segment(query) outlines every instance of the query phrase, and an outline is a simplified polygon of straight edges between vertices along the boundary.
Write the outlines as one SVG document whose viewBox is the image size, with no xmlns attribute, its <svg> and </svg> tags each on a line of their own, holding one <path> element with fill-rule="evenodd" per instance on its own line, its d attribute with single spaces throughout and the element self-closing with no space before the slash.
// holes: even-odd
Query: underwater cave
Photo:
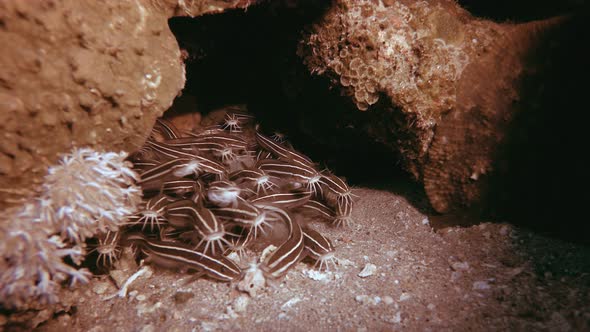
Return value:
<svg viewBox="0 0 590 332">
<path fill-rule="evenodd" d="M 6 141 L 0 146 L 0 204 L 6 212 L 0 223 L 0 330 L 87 330 L 94 327 L 125 330 L 331 330 L 335 329 L 584 330 L 589 328 L 590 227 L 584 218 L 590 180 L 583 154 L 586 146 L 588 53 L 583 41 L 590 40 L 588 1 L 497 3 L 493 5 L 475 1 L 336 0 L 224 1 L 142 0 L 105 3 L 54 1 L 27 4 L 10 1 L 0 5 L 0 40 L 16 47 L 0 51 L 0 125 Z M 122 179 L 108 178 L 118 171 Z"/>
</svg>

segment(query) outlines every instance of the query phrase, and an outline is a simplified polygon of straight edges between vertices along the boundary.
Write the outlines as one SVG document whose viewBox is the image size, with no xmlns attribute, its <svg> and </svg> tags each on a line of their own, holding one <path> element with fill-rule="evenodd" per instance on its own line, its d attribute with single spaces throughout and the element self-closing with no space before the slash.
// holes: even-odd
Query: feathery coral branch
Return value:
<svg viewBox="0 0 590 332">
<path fill-rule="evenodd" d="M 127 153 L 99 152 L 86 148 L 73 150 L 62 158 L 60 164 L 49 168 L 40 197 L 17 210 L 5 211 L 0 222 L 0 306 L 12 309 L 23 309 L 37 304 L 41 305 L 57 301 L 57 292 L 62 282 L 69 279 L 72 284 L 88 282 L 89 272 L 65 263 L 64 258 L 68 257 L 78 265 L 84 258 L 84 240 L 95 235 L 100 231 L 116 230 L 126 216 L 134 212 L 141 199 L 141 191 L 133 183 L 138 177 L 131 169 L 131 164 L 126 161 Z"/>
</svg>

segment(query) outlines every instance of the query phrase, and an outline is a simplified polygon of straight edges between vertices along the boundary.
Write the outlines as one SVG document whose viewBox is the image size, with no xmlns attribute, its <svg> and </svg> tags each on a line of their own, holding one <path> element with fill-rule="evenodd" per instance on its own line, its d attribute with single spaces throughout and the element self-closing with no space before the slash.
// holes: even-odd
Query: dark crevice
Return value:
<svg viewBox="0 0 590 332">
<path fill-rule="evenodd" d="M 521 83 L 521 97 L 516 104 L 518 110 L 507 131 L 507 143 L 500 154 L 489 197 L 490 203 L 496 207 L 493 215 L 531 228 L 550 236 L 559 236 L 589 242 L 587 235 L 590 231 L 590 224 L 586 223 L 587 205 L 590 200 L 590 175 L 584 155 L 590 142 L 586 128 L 590 120 L 586 96 L 588 88 L 586 81 L 590 70 L 588 63 L 590 53 L 579 41 L 590 40 L 587 15 L 580 15 L 565 22 L 558 27 L 544 34 L 542 43 L 529 51 L 527 60 L 528 68 L 535 68 L 526 75 Z"/>
<path fill-rule="evenodd" d="M 523 0 L 519 1 L 507 0 L 485 1 L 477 0 L 459 0 L 458 3 L 464 8 L 469 11 L 472 15 L 501 22 L 509 21 L 510 22 L 523 22 L 544 19 L 557 16 L 575 14 L 581 11 L 588 11 L 589 3 L 587 0 L 564 0 L 560 1 L 552 0 Z"/>
<path fill-rule="evenodd" d="M 295 53 L 303 28 L 314 22 L 324 14 L 330 1 L 298 1 L 296 8 L 280 1 L 251 6 L 247 11 L 236 10 L 221 14 L 194 18 L 172 18 L 169 24 L 187 58 L 187 83 L 182 95 L 195 100 L 179 111 L 207 113 L 226 105 L 245 104 L 267 132 L 275 130 L 285 133 L 296 148 L 348 180 L 351 184 L 392 191 L 407 198 L 424 213 L 432 213 L 421 186 L 400 168 L 400 156 L 392 152 L 397 148 L 374 141 L 376 136 L 391 135 L 390 142 L 405 141 L 410 133 L 398 132 L 395 121 L 406 121 L 392 105 L 376 105 L 380 111 L 359 112 L 349 99 L 340 95 L 324 77 L 312 76 Z M 486 213 L 486 219 L 507 221 L 553 235 L 579 239 L 588 233 L 583 210 L 589 199 L 586 188 L 590 183 L 585 166 L 580 161 L 585 150 L 587 115 L 586 91 L 587 63 L 583 40 L 588 40 L 586 1 L 570 1 L 561 3 L 525 1 L 521 3 L 466 1 L 459 2 L 475 15 L 499 21 L 524 22 L 578 11 L 579 15 L 557 33 L 546 36 L 546 43 L 534 51 L 538 58 L 547 60 L 541 72 L 532 75 L 524 82 L 522 98 L 517 103 L 522 110 L 515 120 L 508 138 L 505 158 L 496 169 L 493 185 L 488 195 L 490 208 Z M 468 213 L 442 218 L 469 225 L 482 218 L 479 211 L 477 217 Z M 375 137 L 367 135 L 373 123 L 387 123 L 388 133 L 374 133 Z"/>
<path fill-rule="evenodd" d="M 187 81 L 182 98 L 195 97 L 197 110 L 204 114 L 226 105 L 245 104 L 267 132 L 276 130 L 286 134 L 293 145 L 323 166 L 331 169 L 353 184 L 388 186 L 383 184 L 410 178 L 399 166 L 399 158 L 387 147 L 374 141 L 371 137 L 359 135 L 359 127 L 368 124 L 375 115 L 359 112 L 351 102 L 336 91 L 328 89 L 329 83 L 326 79 L 311 76 L 296 53 L 302 30 L 323 15 L 330 1 L 299 1 L 295 7 L 281 1 L 249 7 L 247 11 L 236 10 L 221 14 L 194 18 L 174 18 L 169 21 L 170 28 L 176 36 L 181 48 L 187 52 Z M 195 112 L 194 108 L 187 107 L 187 112 Z"/>
<path fill-rule="evenodd" d="M 66 124 L 67 128 L 69 132 L 69 133 L 73 135 L 73 122 L 71 121 L 67 121 Z"/>
</svg>

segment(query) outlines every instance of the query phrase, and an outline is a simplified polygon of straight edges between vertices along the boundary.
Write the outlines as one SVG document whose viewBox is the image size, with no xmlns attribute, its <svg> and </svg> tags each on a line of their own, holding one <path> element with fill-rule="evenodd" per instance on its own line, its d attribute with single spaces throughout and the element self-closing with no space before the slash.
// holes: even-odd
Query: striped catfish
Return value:
<svg viewBox="0 0 590 332">
<path fill-rule="evenodd" d="M 125 242 L 130 243 L 136 246 L 155 264 L 167 267 L 186 268 L 195 270 L 211 278 L 225 282 L 233 282 L 239 280 L 241 276 L 241 270 L 235 263 L 223 256 L 213 256 L 191 249 L 188 245 L 176 242 L 153 240 L 140 233 L 133 233 L 125 235 Z"/>
<path fill-rule="evenodd" d="M 258 231 L 265 233 L 264 227 L 269 227 L 272 225 L 268 222 L 279 220 L 267 211 L 263 209 L 259 209 L 244 199 L 239 199 L 239 204 L 235 207 L 226 207 L 212 208 L 211 210 L 221 219 L 231 223 L 235 223 L 241 226 L 248 228 L 255 238 L 258 238 Z"/>
<path fill-rule="evenodd" d="M 148 181 L 142 182 L 141 186 L 145 197 L 149 197 L 153 195 L 162 194 L 162 193 L 176 198 L 185 198 L 189 197 L 196 192 L 202 190 L 202 185 L 200 181 L 191 179 L 175 177 L 170 171 L 163 174 L 165 175 L 155 177 Z"/>
<path fill-rule="evenodd" d="M 198 134 L 191 134 L 189 135 L 197 140 L 197 141 L 221 145 L 230 147 L 236 151 L 243 151 L 247 150 L 248 144 L 241 137 L 234 135 L 228 134 L 221 132 L 204 135 Z"/>
<path fill-rule="evenodd" d="M 345 209 L 352 209 L 353 199 L 356 195 L 353 194 L 349 186 L 340 178 L 328 172 L 322 172 L 321 177 L 319 180 L 323 189 L 325 189 L 326 193 L 326 197 L 333 205 L 342 206 L 346 206 Z M 334 199 L 330 196 L 335 196 L 335 199 Z"/>
<path fill-rule="evenodd" d="M 137 183 L 143 186 L 145 185 L 149 188 L 157 187 L 164 179 L 176 169 L 183 166 L 191 160 L 189 159 L 183 158 L 179 158 L 166 161 L 162 163 L 156 164 L 155 166 L 151 167 L 140 173 L 140 181 Z"/>
<path fill-rule="evenodd" d="M 335 249 L 331 241 L 326 237 L 320 233 L 310 228 L 303 229 L 305 247 L 310 257 L 316 261 L 315 267 L 319 264 L 319 269 L 322 270 L 324 266 L 328 269 L 330 262 L 335 265 L 335 261 L 334 254 Z"/>
<path fill-rule="evenodd" d="M 282 192 L 265 194 L 250 199 L 251 203 L 257 206 L 261 206 L 272 205 L 284 209 L 296 208 L 301 206 L 305 204 L 311 197 L 312 193 L 311 191 L 293 191 L 295 192 L 280 193 Z"/>
<path fill-rule="evenodd" d="M 152 130 L 152 134 L 151 136 L 155 139 L 159 138 L 157 136 L 161 137 L 163 139 L 173 139 L 178 138 L 182 136 L 180 132 L 173 123 L 167 120 L 163 119 L 157 119 L 155 124 Z"/>
<path fill-rule="evenodd" d="M 212 211 L 201 205 L 196 204 L 191 200 L 182 200 L 169 204 L 167 214 L 171 225 L 175 225 L 179 221 L 188 220 L 193 228 L 197 231 L 201 239 L 195 246 L 198 247 L 204 244 L 204 252 L 207 252 L 210 246 L 214 255 L 217 245 L 223 252 L 224 244 L 229 244 L 224 237 L 227 234 L 223 225 L 212 212 Z"/>
<path fill-rule="evenodd" d="M 208 187 L 207 194 L 208 201 L 219 207 L 234 206 L 238 206 L 238 197 L 240 197 L 241 192 L 241 188 L 231 181 L 220 180 L 211 182 Z"/>
<path fill-rule="evenodd" d="M 321 176 L 319 172 L 313 167 L 308 165 L 296 164 L 288 161 L 269 159 L 263 159 L 265 160 L 260 160 L 256 163 L 256 167 L 268 174 L 287 179 L 293 179 L 305 185 L 311 191 L 315 193 L 317 192 L 321 192 L 320 180 Z"/>
<path fill-rule="evenodd" d="M 253 116 L 249 114 L 245 113 L 233 112 L 226 112 L 224 120 L 220 127 L 225 130 L 229 131 L 231 133 L 242 132 L 242 126 L 253 118 Z"/>
<path fill-rule="evenodd" d="M 158 195 L 148 200 L 138 212 L 133 215 L 127 217 L 124 223 L 127 226 L 136 226 L 140 225 L 143 231 L 149 224 L 150 227 L 150 231 L 154 231 L 154 228 L 159 229 L 163 225 L 167 223 L 168 221 L 165 216 L 167 206 L 171 201 L 169 197 L 165 195 Z"/>
<path fill-rule="evenodd" d="M 278 215 L 286 223 L 289 230 L 289 238 L 279 246 L 262 264 L 261 268 L 267 277 L 274 279 L 282 277 L 287 273 L 289 269 L 293 267 L 304 258 L 305 252 L 304 237 L 302 229 L 298 222 L 292 220 L 289 214 L 282 209 L 270 206 L 265 207 L 265 209 Z"/>
<path fill-rule="evenodd" d="M 205 151 L 209 151 L 213 149 L 220 149 L 225 145 L 218 143 L 207 142 L 204 138 L 200 138 L 191 136 L 189 137 L 185 137 L 174 139 L 166 140 L 162 142 L 166 144 L 169 147 L 181 150 L 188 153 L 193 152 Z"/>
<path fill-rule="evenodd" d="M 349 227 L 353 224 L 353 220 L 351 214 L 352 210 L 348 210 L 351 212 L 345 214 L 337 213 L 336 216 L 332 222 L 332 226 L 333 225 L 337 227 Z"/>
<path fill-rule="evenodd" d="M 119 258 L 122 251 L 120 246 L 121 232 L 119 231 L 109 231 L 105 232 L 102 232 L 97 235 L 97 242 L 94 246 L 94 248 L 88 252 L 90 254 L 94 252 L 98 254 L 96 261 L 97 267 L 108 267 L 112 266 L 115 261 Z"/>
<path fill-rule="evenodd" d="M 278 187 L 276 177 L 268 175 L 263 171 L 256 168 L 250 169 L 244 169 L 234 172 L 229 175 L 229 179 L 236 182 L 236 183 L 249 189 L 258 194 L 261 192 L 265 193 Z"/>
<path fill-rule="evenodd" d="M 162 183 L 161 190 L 162 193 L 173 197 L 180 198 L 186 198 L 194 196 L 195 193 L 200 193 L 203 189 L 203 185 L 200 180 L 196 180 L 181 178 L 171 178 L 167 179 L 164 179 Z"/>
<path fill-rule="evenodd" d="M 321 202 L 315 199 L 311 199 L 306 202 L 300 208 L 301 211 L 309 211 L 319 215 L 324 218 L 329 220 L 333 220 L 336 216 L 335 212 L 332 208 Z"/>
<path fill-rule="evenodd" d="M 214 156 L 223 162 L 228 162 L 236 159 L 239 149 L 229 144 L 213 141 L 204 137 L 185 137 L 172 140 L 167 140 L 163 142 L 169 146 L 167 147 L 178 149 L 186 153 L 191 153 L 203 156 L 207 154 Z"/>
<path fill-rule="evenodd" d="M 185 151 L 181 149 L 173 147 L 165 143 L 159 142 L 148 142 L 149 146 L 165 157 L 177 160 L 185 160 L 184 167 L 177 166 L 174 172 L 175 176 L 183 177 L 193 173 L 198 176 L 201 173 L 209 173 L 219 175 L 225 174 L 225 167 L 215 161 L 203 156 L 200 156 L 194 153 Z"/>
<path fill-rule="evenodd" d="M 278 158 L 288 161 L 292 161 L 296 164 L 303 166 L 307 166 L 313 168 L 314 164 L 312 160 L 306 156 L 294 150 L 285 147 L 279 143 L 269 138 L 257 131 L 255 134 L 256 138 L 256 142 L 264 149 L 270 152 Z"/>
</svg>

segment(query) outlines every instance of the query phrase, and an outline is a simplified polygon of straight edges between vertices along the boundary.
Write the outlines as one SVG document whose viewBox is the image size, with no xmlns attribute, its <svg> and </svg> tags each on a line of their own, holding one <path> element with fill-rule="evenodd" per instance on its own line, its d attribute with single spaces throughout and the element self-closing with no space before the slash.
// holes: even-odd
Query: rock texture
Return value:
<svg viewBox="0 0 590 332">
<path fill-rule="evenodd" d="M 68 151 L 74 146 L 83 147 L 87 146 L 110 150 L 133 150 L 142 144 L 157 117 L 170 107 L 174 99 L 184 86 L 185 80 L 183 59 L 175 37 L 169 29 L 167 19 L 175 15 L 194 16 L 248 5 L 253 1 L 152 1 L 148 0 L 108 1 L 15 1 L 0 2 L 0 44 L 4 46 L 0 54 L 0 157 L 0 207 L 21 202 L 34 191 L 49 165 L 55 162 L 58 154 Z"/>
<path fill-rule="evenodd" d="M 351 100 L 359 110 L 378 113 L 366 130 L 368 134 L 401 154 L 405 168 L 421 181 L 435 210 L 445 212 L 461 208 L 477 206 L 485 195 L 488 180 L 486 175 L 494 171 L 500 159 L 498 153 L 504 143 L 506 130 L 514 115 L 519 111 L 516 104 L 520 94 L 520 80 L 535 69 L 527 67 L 527 58 L 538 40 L 539 33 L 558 24 L 559 19 L 519 24 L 500 24 L 475 18 L 452 1 L 390 1 L 340 0 L 305 34 L 298 51 L 311 72 L 325 76 Z"/>
<path fill-rule="evenodd" d="M 82 1 L 9 1 L 0 3 L 0 43 L 11 47 L 3 49 L 0 59 L 0 127 L 3 137 L 0 147 L 0 188 L 21 188 L 29 186 L 44 175 L 47 165 L 55 161 L 58 153 L 69 150 L 73 146 L 93 146 L 111 150 L 129 150 L 141 144 L 156 118 L 168 108 L 184 84 L 184 70 L 176 40 L 167 27 L 166 14 L 155 10 L 149 2 L 133 1 L 108 1 L 104 2 Z M 2 201 L 14 199 L 14 195 L 4 192 Z"/>
<path fill-rule="evenodd" d="M 434 208 L 441 213 L 484 202 L 490 177 L 500 166 L 508 127 L 520 111 L 521 82 L 538 68 L 527 62 L 543 32 L 559 27 L 565 18 L 517 24 L 502 24 L 475 18 L 451 0 L 408 1 L 337 0 L 303 36 L 298 52 L 311 72 L 326 77 L 359 109 L 372 113 L 361 130 L 401 155 L 404 166 L 424 187 Z M 0 57 L 0 130 L 3 135 L 0 145 L 0 206 L 23 202 L 24 196 L 30 196 L 50 163 L 56 162 L 58 153 L 69 151 L 72 146 L 132 150 L 141 145 L 155 119 L 168 109 L 183 87 L 185 81 L 183 60 L 188 54 L 181 52 L 168 26 L 168 18 L 175 16 L 197 16 L 251 5 L 254 1 L 131 0 L 102 2 L 61 0 L 36 2 L 11 0 L 0 3 L 0 41 L 7 46 Z M 286 82 L 291 94 L 296 91 Z"/>
</svg>

